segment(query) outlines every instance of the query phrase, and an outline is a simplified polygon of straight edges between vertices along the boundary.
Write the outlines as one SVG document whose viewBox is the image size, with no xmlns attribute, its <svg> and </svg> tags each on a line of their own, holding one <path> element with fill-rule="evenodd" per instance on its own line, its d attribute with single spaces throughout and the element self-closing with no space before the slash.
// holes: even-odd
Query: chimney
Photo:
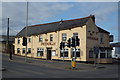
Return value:
<svg viewBox="0 0 120 80">
<path fill-rule="evenodd" d="M 90 16 L 92 19 L 95 24 L 95 16 L 94 15 L 90 15 Z"/>
</svg>

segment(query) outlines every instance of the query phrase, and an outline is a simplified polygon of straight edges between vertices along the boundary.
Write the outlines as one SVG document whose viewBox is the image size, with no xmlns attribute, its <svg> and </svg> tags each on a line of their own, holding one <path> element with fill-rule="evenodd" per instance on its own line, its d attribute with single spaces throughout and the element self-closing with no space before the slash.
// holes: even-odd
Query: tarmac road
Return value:
<svg viewBox="0 0 120 80">
<path fill-rule="evenodd" d="M 106 68 L 95 69 L 95 66 L 94 68 L 93 64 L 77 63 L 77 66 L 78 70 L 74 70 L 68 69 L 71 67 L 71 63 L 69 62 L 55 61 L 47 60 L 33 59 L 29 58 L 27 63 L 24 61 L 24 57 L 17 56 L 13 56 L 13 60 L 9 60 L 9 55 L 7 54 L 3 54 L 2 59 L 2 66 L 8 70 L 2 72 L 2 77 L 5 78 L 118 78 L 118 65 L 116 64 L 112 64 L 102 65 L 100 64 L 96 66 L 103 66 Z"/>
</svg>

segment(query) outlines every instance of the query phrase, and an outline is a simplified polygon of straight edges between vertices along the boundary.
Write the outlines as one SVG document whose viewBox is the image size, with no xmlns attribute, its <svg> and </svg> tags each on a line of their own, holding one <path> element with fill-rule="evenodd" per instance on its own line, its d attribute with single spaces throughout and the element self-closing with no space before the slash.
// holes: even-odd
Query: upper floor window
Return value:
<svg viewBox="0 0 120 80">
<path fill-rule="evenodd" d="M 43 38 L 41 34 L 39 37 L 39 42 L 42 42 L 43 40 Z"/>
<path fill-rule="evenodd" d="M 20 38 L 18 38 L 18 44 L 20 44 Z"/>
<path fill-rule="evenodd" d="M 31 38 L 28 38 L 28 42 L 31 42 Z"/>
<path fill-rule="evenodd" d="M 104 37 L 102 33 L 100 35 L 100 43 L 103 43 L 103 39 Z"/>
<path fill-rule="evenodd" d="M 73 33 L 73 36 L 78 36 L 78 33 Z"/>
<path fill-rule="evenodd" d="M 53 41 L 53 34 L 50 34 L 50 41 Z"/>
<path fill-rule="evenodd" d="M 67 35 L 68 34 L 64 33 L 62 35 L 62 41 L 66 41 L 67 39 Z"/>
</svg>

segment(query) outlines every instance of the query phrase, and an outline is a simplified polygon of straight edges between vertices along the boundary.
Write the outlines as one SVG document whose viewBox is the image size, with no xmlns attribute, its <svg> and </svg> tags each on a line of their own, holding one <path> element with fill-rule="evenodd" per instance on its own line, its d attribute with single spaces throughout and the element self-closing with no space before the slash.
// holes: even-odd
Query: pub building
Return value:
<svg viewBox="0 0 120 80">
<path fill-rule="evenodd" d="M 23 41 L 23 37 L 26 37 L 27 34 L 27 56 L 29 57 L 36 58 L 40 58 L 48 60 L 63 60 L 63 51 L 64 53 L 64 60 L 66 60 L 70 61 L 72 58 L 75 51 L 75 49 L 74 47 L 68 48 L 70 47 L 65 46 L 64 50 L 61 51 L 60 48 L 60 44 L 61 42 L 65 42 L 65 44 L 67 44 L 67 40 L 73 36 L 78 36 L 79 40 L 80 38 L 79 44 L 80 42 L 79 46 L 76 46 L 76 61 L 85 62 L 85 63 L 89 62 L 93 62 L 95 59 L 96 57 L 96 61 L 100 63 L 112 63 L 111 53 L 112 49 L 110 46 L 110 41 L 111 43 L 112 39 L 110 34 L 111 33 L 99 27 L 95 24 L 95 16 L 93 15 L 89 15 L 91 16 L 75 19 L 67 20 L 63 20 L 55 22 L 42 24 L 33 25 L 25 27 L 16 35 L 14 46 L 15 48 L 15 54 L 18 55 L 25 56 L 26 50 L 26 46 L 24 46 L 22 45 Z M 95 52 L 94 53 L 94 48 L 97 47 L 99 51 Z M 27 33 L 26 31 L 27 29 Z"/>
</svg>

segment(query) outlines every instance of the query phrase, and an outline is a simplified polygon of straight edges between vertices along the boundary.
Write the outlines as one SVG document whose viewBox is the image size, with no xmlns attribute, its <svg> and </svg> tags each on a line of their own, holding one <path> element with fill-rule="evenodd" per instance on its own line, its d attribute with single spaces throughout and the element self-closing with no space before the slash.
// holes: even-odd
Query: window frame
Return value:
<svg viewBox="0 0 120 80">
<path fill-rule="evenodd" d="M 38 54 L 38 51 L 43 53 L 42 54 L 42 55 L 40 53 L 40 57 L 41 56 L 44 56 L 44 48 L 37 48 L 37 56 L 39 56 Z"/>
<path fill-rule="evenodd" d="M 73 32 L 73 36 L 78 36 L 78 33 L 79 32 L 75 32 L 74 34 Z M 77 34 L 77 35 L 76 35 L 76 34 Z"/>
<path fill-rule="evenodd" d="M 28 54 L 31 54 L 31 48 L 28 48 Z"/>
<path fill-rule="evenodd" d="M 50 34 L 50 41 L 53 41 L 53 34 Z"/>
<path fill-rule="evenodd" d="M 76 48 L 76 54 L 76 58 L 80 58 L 81 57 L 80 52 L 80 48 Z M 72 48 L 72 52 L 71 57 L 74 57 L 74 55 L 73 55 L 75 51 L 75 48 Z M 77 54 L 79 54 L 79 56 L 77 56 Z M 80 53 L 78 53 L 78 52 L 79 52 Z"/>
<path fill-rule="evenodd" d="M 31 38 L 29 36 L 28 40 L 29 44 L 31 42 Z"/>
<path fill-rule="evenodd" d="M 104 42 L 104 34 L 102 33 L 100 33 L 100 44 L 103 44 Z"/>
<path fill-rule="evenodd" d="M 17 54 L 20 54 L 20 48 L 17 48 Z"/>
<path fill-rule="evenodd" d="M 106 50 L 100 50 L 100 58 L 106 58 Z M 101 56 L 101 53 L 103 55 L 104 53 L 104 57 Z"/>
<path fill-rule="evenodd" d="M 22 48 L 22 54 L 25 54 L 26 53 L 26 49 L 24 48 Z"/>
<path fill-rule="evenodd" d="M 67 39 L 67 34 L 66 33 L 62 33 L 62 41 L 66 41 Z"/>
<path fill-rule="evenodd" d="M 93 50 L 89 50 L 89 58 L 94 58 L 94 55 Z"/>
<path fill-rule="evenodd" d="M 17 43 L 20 44 L 20 38 L 18 38 Z"/>
<path fill-rule="evenodd" d="M 62 51 L 64 51 L 64 58 L 68 58 L 69 56 L 69 49 L 66 48 Z M 63 54 L 61 50 L 60 51 L 60 56 L 62 59 L 63 55 Z M 65 53 L 66 51 L 67 53 Z M 65 55 L 67 54 L 67 56 Z"/>
<path fill-rule="evenodd" d="M 39 42 L 43 42 L 43 36 L 41 35 L 39 35 Z"/>
</svg>

